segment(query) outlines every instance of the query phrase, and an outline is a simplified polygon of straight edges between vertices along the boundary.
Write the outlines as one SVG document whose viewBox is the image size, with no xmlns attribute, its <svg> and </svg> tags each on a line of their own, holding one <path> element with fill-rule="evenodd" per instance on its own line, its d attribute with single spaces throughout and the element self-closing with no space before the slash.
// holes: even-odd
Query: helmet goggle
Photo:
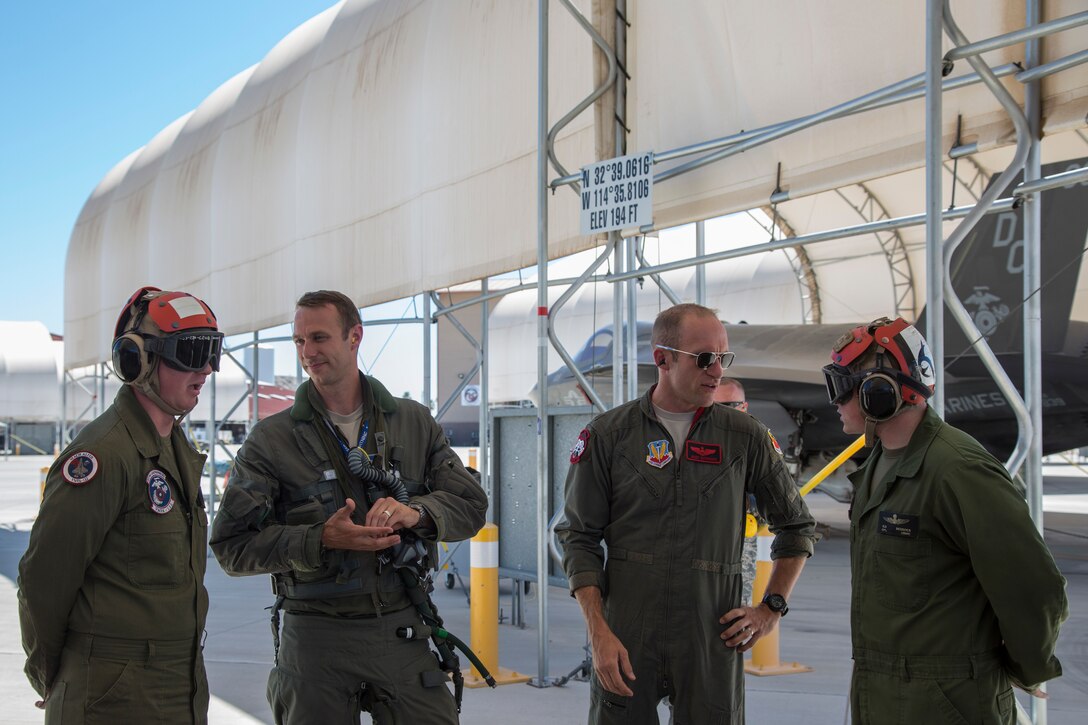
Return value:
<svg viewBox="0 0 1088 725">
<path fill-rule="evenodd" d="M 210 364 L 213 371 L 218 372 L 222 350 L 223 333 L 210 330 L 197 330 L 175 333 L 163 336 L 156 336 L 141 334 L 147 351 L 161 357 L 164 363 L 176 370 L 187 372 L 199 372 Z"/>
<path fill-rule="evenodd" d="M 829 401 L 834 405 L 845 403 L 862 379 L 874 371 L 863 371 L 856 373 L 852 373 L 847 369 L 830 363 L 822 368 L 824 375 Z"/>
<path fill-rule="evenodd" d="M 859 407 L 866 417 L 879 422 L 892 418 L 903 406 L 905 402 L 916 404 L 929 397 L 930 391 L 912 378 L 890 368 L 874 368 L 851 373 L 846 369 L 833 364 L 823 367 L 830 403 L 840 405 L 848 401 L 855 388 L 859 388 Z"/>
</svg>

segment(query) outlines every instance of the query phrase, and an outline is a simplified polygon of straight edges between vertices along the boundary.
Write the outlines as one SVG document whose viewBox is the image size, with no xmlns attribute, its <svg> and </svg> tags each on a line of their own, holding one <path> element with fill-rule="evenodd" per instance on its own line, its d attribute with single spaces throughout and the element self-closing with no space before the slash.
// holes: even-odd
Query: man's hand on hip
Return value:
<svg viewBox="0 0 1088 725">
<path fill-rule="evenodd" d="M 393 533 L 393 529 L 388 526 L 361 526 L 351 521 L 351 515 L 355 508 L 355 502 L 349 498 L 344 506 L 334 513 L 325 523 L 322 533 L 322 545 L 327 549 L 339 549 L 363 551 L 380 551 L 400 542 L 400 536 Z"/>
<path fill-rule="evenodd" d="M 778 624 L 782 616 L 762 604 L 755 607 L 749 607 L 743 606 L 730 610 L 720 618 L 719 623 L 724 625 L 729 624 L 721 633 L 721 638 L 728 647 L 735 647 L 742 653 L 750 650 L 759 639 L 771 633 Z"/>
</svg>

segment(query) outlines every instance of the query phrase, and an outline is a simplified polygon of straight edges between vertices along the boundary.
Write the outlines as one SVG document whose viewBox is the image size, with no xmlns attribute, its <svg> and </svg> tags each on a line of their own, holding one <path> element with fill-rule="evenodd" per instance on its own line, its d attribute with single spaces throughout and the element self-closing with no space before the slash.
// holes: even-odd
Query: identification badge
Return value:
<svg viewBox="0 0 1088 725">
<path fill-rule="evenodd" d="M 722 461 L 722 448 L 721 444 L 705 443 L 689 440 L 685 444 L 685 459 L 693 462 L 717 465 L 721 465 Z"/>
<path fill-rule="evenodd" d="M 918 533 L 919 517 L 915 515 L 885 511 L 880 511 L 878 522 L 878 532 L 883 535 L 901 538 L 916 538 Z"/>
</svg>

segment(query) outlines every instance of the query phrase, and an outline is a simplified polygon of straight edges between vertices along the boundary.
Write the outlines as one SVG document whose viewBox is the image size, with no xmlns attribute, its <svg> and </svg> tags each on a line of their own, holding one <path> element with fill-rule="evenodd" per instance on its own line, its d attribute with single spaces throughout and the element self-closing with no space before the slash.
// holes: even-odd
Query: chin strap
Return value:
<svg viewBox="0 0 1088 725">
<path fill-rule="evenodd" d="M 177 417 L 183 417 L 189 413 L 191 409 L 186 410 L 176 408 L 171 406 L 162 399 L 157 390 L 157 376 L 155 373 L 158 363 L 157 358 L 149 367 L 149 373 L 130 384 L 149 398 L 157 407 L 171 415 Z"/>
<path fill-rule="evenodd" d="M 866 417 L 864 434 L 865 438 L 865 447 L 870 448 L 875 446 L 876 439 L 875 430 L 877 423 L 874 419 Z"/>
</svg>

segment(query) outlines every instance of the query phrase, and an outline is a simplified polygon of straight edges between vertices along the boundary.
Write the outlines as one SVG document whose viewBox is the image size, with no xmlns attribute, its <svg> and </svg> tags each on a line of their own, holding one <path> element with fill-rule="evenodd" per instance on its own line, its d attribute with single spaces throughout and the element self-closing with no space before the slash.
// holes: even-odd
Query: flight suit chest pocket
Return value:
<svg viewBox="0 0 1088 725">
<path fill-rule="evenodd" d="M 179 506 L 165 514 L 158 514 L 149 510 L 132 511 L 126 515 L 125 526 L 128 542 L 127 570 L 129 579 L 135 586 L 146 589 L 166 589 L 180 587 L 185 580 L 190 550 L 189 529 L 184 515 Z"/>
<path fill-rule="evenodd" d="M 735 487 L 743 490 L 745 475 L 745 460 L 741 454 L 731 458 L 726 458 L 722 464 L 713 465 L 689 463 L 688 471 L 694 471 L 699 475 L 698 482 L 699 490 L 702 498 L 707 499 L 711 498 L 719 491 L 733 491 Z"/>
<path fill-rule="evenodd" d="M 872 560 L 870 569 L 875 583 L 875 595 L 881 605 L 894 611 L 905 612 L 915 612 L 922 608 L 929 599 L 930 587 L 930 563 L 931 541 L 924 538 L 896 538 L 876 533 L 872 542 Z"/>
<path fill-rule="evenodd" d="M 612 481 L 614 500 L 636 505 L 650 503 L 656 506 L 666 485 L 665 480 L 673 473 L 664 474 L 661 469 L 654 468 L 645 463 L 640 466 L 638 461 L 633 461 L 626 455 L 619 455 L 616 465 L 617 469 Z M 667 465 L 676 465 L 674 461 Z M 647 470 L 642 470 L 644 466 Z"/>
</svg>

